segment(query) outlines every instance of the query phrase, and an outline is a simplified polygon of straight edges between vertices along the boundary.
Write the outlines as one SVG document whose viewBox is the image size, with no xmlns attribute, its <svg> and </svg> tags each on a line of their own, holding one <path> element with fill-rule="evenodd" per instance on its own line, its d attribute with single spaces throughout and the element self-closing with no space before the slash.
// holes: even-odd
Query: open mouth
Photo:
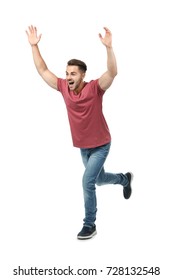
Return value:
<svg viewBox="0 0 172 280">
<path fill-rule="evenodd" d="M 73 85 L 75 83 L 73 81 L 69 81 L 68 83 L 69 85 Z"/>
</svg>

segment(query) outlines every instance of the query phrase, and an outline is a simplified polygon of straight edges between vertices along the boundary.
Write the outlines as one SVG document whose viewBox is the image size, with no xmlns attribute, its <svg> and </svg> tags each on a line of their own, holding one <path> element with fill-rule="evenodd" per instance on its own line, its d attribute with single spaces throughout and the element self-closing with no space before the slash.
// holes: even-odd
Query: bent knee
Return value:
<svg viewBox="0 0 172 280">
<path fill-rule="evenodd" d="M 98 179 L 96 181 L 96 185 L 100 186 L 103 185 L 102 180 Z"/>
</svg>

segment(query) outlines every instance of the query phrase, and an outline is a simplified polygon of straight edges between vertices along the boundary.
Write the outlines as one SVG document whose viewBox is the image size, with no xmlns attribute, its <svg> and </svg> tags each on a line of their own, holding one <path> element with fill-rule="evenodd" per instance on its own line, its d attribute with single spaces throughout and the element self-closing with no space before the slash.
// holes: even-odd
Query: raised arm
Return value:
<svg viewBox="0 0 172 280">
<path fill-rule="evenodd" d="M 51 87 L 57 90 L 57 77 L 50 71 L 49 70 L 47 66 L 40 53 L 39 49 L 38 44 L 41 38 L 41 33 L 38 37 L 37 32 L 37 28 L 32 26 L 28 26 L 28 30 L 26 30 L 26 33 L 28 37 L 28 40 L 32 48 L 32 51 L 34 63 L 38 72 L 45 82 Z"/>
<path fill-rule="evenodd" d="M 110 30 L 106 27 L 104 27 L 105 31 L 105 35 L 103 38 L 101 34 L 99 34 L 99 37 L 101 41 L 106 48 L 107 54 L 107 70 L 99 79 L 99 83 L 100 87 L 104 90 L 106 90 L 109 88 L 112 83 L 114 79 L 117 74 L 117 65 L 115 56 L 112 45 L 112 35 Z"/>
</svg>

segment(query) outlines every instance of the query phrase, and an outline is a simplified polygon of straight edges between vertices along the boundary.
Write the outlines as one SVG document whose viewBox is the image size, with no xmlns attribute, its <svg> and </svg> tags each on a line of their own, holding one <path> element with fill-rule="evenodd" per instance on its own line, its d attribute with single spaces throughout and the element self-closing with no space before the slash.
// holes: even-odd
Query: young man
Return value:
<svg viewBox="0 0 172 280">
<path fill-rule="evenodd" d="M 111 85 L 117 73 L 117 66 L 115 57 L 112 46 L 112 35 L 109 29 L 105 27 L 105 36 L 99 35 L 100 40 L 106 48 L 107 56 L 107 69 L 103 75 L 98 79 L 85 82 L 84 80 L 87 68 L 86 64 L 83 61 L 75 59 L 68 61 L 66 69 L 66 79 L 59 78 L 49 70 L 40 53 L 38 45 L 42 35 L 38 36 L 36 27 L 30 26 L 26 32 L 30 44 L 32 48 L 33 59 L 38 72 L 43 79 L 48 85 L 56 90 L 60 91 L 64 99 L 66 105 L 71 131 L 72 138 L 74 147 L 80 148 L 82 159 L 85 169 L 82 182 L 83 186 L 83 190 L 85 211 L 85 215 L 83 227 L 76 237 L 79 239 L 87 239 L 93 237 L 96 233 L 96 226 L 95 224 L 97 208 L 95 185 L 114 184 L 121 184 L 123 187 L 123 194 L 125 199 L 129 198 L 131 194 L 131 185 L 132 173 L 121 174 L 107 173 L 104 169 L 104 164 L 110 149 L 111 139 L 110 132 L 102 111 L 102 103 L 103 95 L 105 92 Z"/>
</svg>

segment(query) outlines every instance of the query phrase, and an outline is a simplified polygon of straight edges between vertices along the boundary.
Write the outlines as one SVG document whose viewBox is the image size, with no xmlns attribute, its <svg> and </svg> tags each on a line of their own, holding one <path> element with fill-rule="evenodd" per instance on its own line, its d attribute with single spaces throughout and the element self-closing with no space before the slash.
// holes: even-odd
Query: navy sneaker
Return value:
<svg viewBox="0 0 172 280">
<path fill-rule="evenodd" d="M 95 225 L 91 227 L 85 226 L 83 226 L 82 230 L 78 233 L 77 238 L 83 240 L 92 238 L 97 232 L 96 229 L 96 225 Z"/>
<path fill-rule="evenodd" d="M 124 175 L 126 175 L 128 179 L 128 183 L 127 186 L 123 187 L 123 194 L 125 199 L 129 199 L 131 195 L 132 191 L 131 186 L 131 182 L 133 178 L 133 177 L 132 173 L 129 173 L 129 172 Z"/>
</svg>

